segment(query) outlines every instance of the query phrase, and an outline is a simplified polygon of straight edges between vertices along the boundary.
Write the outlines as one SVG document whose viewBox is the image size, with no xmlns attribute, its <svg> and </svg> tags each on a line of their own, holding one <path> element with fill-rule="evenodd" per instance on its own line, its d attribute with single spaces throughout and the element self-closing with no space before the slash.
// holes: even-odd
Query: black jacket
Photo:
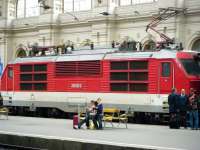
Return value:
<svg viewBox="0 0 200 150">
<path fill-rule="evenodd" d="M 169 111 L 170 113 L 174 113 L 178 111 L 179 109 L 179 105 L 178 107 L 179 101 L 178 103 L 179 99 L 179 96 L 177 94 L 173 93 L 171 93 L 168 97 Z"/>
</svg>

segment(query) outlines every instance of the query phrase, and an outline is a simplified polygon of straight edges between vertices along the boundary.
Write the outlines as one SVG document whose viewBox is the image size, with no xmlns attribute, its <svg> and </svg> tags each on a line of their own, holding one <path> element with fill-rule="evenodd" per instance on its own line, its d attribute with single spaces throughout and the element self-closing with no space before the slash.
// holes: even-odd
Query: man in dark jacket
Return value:
<svg viewBox="0 0 200 150">
<path fill-rule="evenodd" d="M 197 102 L 198 106 L 198 110 L 199 122 L 199 130 L 200 128 L 200 95 L 199 93 L 197 97 L 198 99 L 198 104 Z"/>
<path fill-rule="evenodd" d="M 177 94 L 176 95 L 176 90 L 177 89 L 173 88 L 170 95 L 168 97 L 169 111 L 170 115 L 172 113 L 176 113 L 177 112 L 179 108 L 178 107 L 178 103 L 179 99 L 177 98 L 179 98 Z"/>
<path fill-rule="evenodd" d="M 103 103 L 102 105 L 101 100 L 99 97 L 97 100 L 96 114 L 93 121 L 94 123 L 94 125 L 96 129 L 101 129 L 99 130 L 103 129 L 102 123 L 103 113 Z"/>
<path fill-rule="evenodd" d="M 176 93 L 176 89 L 174 88 L 173 88 L 170 95 L 168 97 L 169 110 L 170 116 L 170 120 L 169 122 L 170 128 L 179 128 L 180 126 L 179 117 L 178 113 L 179 115 L 180 110 L 179 106 L 179 102 L 177 101 L 179 101 L 179 97 Z"/>
<path fill-rule="evenodd" d="M 1 92 L 0 95 L 0 108 L 4 107 L 3 106 L 3 97 L 1 96 Z"/>
</svg>

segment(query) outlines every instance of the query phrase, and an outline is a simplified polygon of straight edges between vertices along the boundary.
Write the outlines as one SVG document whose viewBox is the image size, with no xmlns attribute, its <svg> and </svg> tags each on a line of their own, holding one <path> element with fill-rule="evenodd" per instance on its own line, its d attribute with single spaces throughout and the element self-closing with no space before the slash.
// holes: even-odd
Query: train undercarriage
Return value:
<svg viewBox="0 0 200 150">
<path fill-rule="evenodd" d="M 59 118 L 66 119 L 71 119 L 74 117 L 72 116 L 79 113 L 75 112 L 65 112 L 62 110 L 57 108 L 45 107 L 34 107 L 36 108 L 17 106 L 7 106 L 7 107 L 9 110 L 9 114 L 15 116 L 37 117 L 52 118 L 56 118 L 61 119 Z M 128 116 L 128 122 L 131 123 L 148 124 L 152 124 L 167 125 L 169 120 L 169 115 L 168 113 L 148 112 L 136 112 L 129 110 L 131 111 L 126 112 Z M 125 113 L 125 111 L 121 111 L 121 113 Z"/>
</svg>

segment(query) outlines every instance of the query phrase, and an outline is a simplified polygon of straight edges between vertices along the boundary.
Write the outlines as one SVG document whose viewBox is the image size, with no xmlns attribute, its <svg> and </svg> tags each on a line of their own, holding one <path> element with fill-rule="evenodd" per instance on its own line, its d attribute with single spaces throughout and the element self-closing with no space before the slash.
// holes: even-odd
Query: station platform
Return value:
<svg viewBox="0 0 200 150">
<path fill-rule="evenodd" d="M 116 123 L 113 128 L 107 124 L 108 127 L 104 128 L 104 130 L 98 130 L 78 129 L 76 130 L 72 128 L 72 120 L 62 119 L 36 118 L 31 117 L 27 117 L 9 116 L 9 120 L 0 119 L 0 143 L 17 145 L 37 148 L 39 149 L 62 150 L 116 150 L 123 150 L 148 149 L 171 150 L 200 150 L 200 130 L 180 129 L 170 129 L 166 126 L 148 125 L 128 124 L 128 129 L 126 129 L 124 124 L 119 125 Z"/>
</svg>

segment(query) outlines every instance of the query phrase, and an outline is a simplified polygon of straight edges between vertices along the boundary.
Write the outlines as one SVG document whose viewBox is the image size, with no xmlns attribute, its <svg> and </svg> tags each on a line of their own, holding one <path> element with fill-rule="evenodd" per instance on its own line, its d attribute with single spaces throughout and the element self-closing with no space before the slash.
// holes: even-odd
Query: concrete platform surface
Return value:
<svg viewBox="0 0 200 150">
<path fill-rule="evenodd" d="M 128 129 L 126 129 L 124 124 L 121 124 L 118 128 L 117 124 L 114 124 L 115 128 L 111 128 L 111 127 L 108 123 L 107 126 L 104 130 L 89 130 L 85 129 L 75 130 L 72 127 L 72 120 L 58 119 L 41 118 L 23 117 L 19 117 L 9 116 L 9 119 L 7 120 L 0 119 L 0 134 L 19 135 L 19 136 L 34 137 L 61 140 L 76 141 L 80 142 L 105 144 L 109 145 L 120 146 L 136 147 L 141 148 L 155 149 L 178 150 L 200 150 L 200 130 L 180 129 L 170 129 L 166 126 L 145 125 L 133 124 L 128 124 Z"/>
</svg>

